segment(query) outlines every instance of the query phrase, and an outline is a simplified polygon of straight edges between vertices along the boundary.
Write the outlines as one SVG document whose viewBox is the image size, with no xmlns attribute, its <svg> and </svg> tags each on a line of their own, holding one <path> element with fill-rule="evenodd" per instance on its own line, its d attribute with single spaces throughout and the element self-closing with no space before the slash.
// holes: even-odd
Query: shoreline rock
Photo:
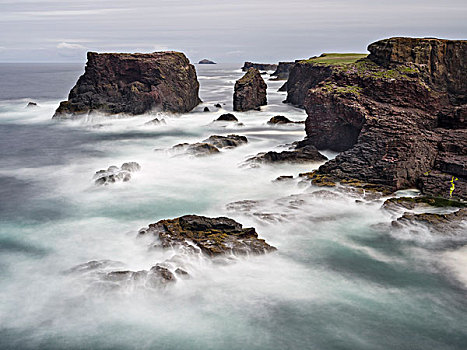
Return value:
<svg viewBox="0 0 467 350">
<path fill-rule="evenodd" d="M 68 100 L 61 102 L 52 118 L 78 117 L 93 112 L 98 112 L 106 114 L 117 114 L 124 113 L 134 115 L 146 113 L 157 109 L 162 111 L 180 113 L 189 112 L 201 102 L 198 96 L 199 86 L 195 69 L 183 53 L 169 51 L 146 54 L 102 53 L 88 52 L 85 72 L 79 79 L 69 94 Z"/>
<path fill-rule="evenodd" d="M 257 63 L 249 62 L 245 62 L 242 68 L 242 71 L 247 71 L 251 68 L 254 68 L 258 70 L 259 71 L 271 71 L 276 70 L 278 66 L 277 64 Z"/>
</svg>

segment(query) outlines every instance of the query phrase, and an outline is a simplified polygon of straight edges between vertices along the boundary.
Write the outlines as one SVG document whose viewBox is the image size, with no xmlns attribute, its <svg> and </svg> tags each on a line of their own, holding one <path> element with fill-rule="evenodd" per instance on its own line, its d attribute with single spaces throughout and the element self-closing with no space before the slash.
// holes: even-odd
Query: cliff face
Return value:
<svg viewBox="0 0 467 350">
<path fill-rule="evenodd" d="M 369 46 L 370 56 L 352 63 L 332 64 L 322 67 L 311 68 L 315 77 L 326 67 L 330 72 L 329 76 L 307 92 L 303 103 L 307 112 L 306 129 L 308 142 L 321 149 L 345 151 L 319 168 L 319 172 L 340 179 L 353 179 L 385 185 L 394 190 L 417 186 L 426 194 L 467 199 L 467 134 L 465 121 L 467 109 L 465 104 L 466 88 L 465 72 L 467 57 L 466 51 L 467 42 L 430 39 L 394 38 L 374 43 Z"/>
<path fill-rule="evenodd" d="M 255 69 L 263 71 L 267 71 L 276 70 L 278 66 L 277 64 L 258 63 L 248 62 L 249 61 L 245 62 L 242 68 L 243 71 L 247 71 L 251 68 L 255 68 Z"/>
<path fill-rule="evenodd" d="M 134 54 L 112 53 L 101 54 L 90 52 L 86 55 L 88 59 L 84 73 L 70 92 L 68 100 L 61 103 L 53 117 L 62 117 L 79 115 L 95 111 L 112 114 L 124 113 L 133 114 L 141 114 L 156 109 L 173 112 L 188 112 L 201 102 L 198 96 L 199 85 L 194 67 L 182 52 L 157 52 L 149 54 Z"/>
<path fill-rule="evenodd" d="M 271 75 L 271 76 L 276 78 L 273 80 L 287 80 L 289 76 L 290 69 L 292 68 L 295 63 L 296 62 L 279 62 L 279 63 L 276 70 Z"/>
<path fill-rule="evenodd" d="M 258 110 L 263 105 L 267 105 L 267 95 L 266 91 L 267 87 L 258 70 L 254 68 L 250 68 L 244 76 L 235 83 L 233 102 L 233 107 L 234 111 L 239 111 Z"/>
</svg>

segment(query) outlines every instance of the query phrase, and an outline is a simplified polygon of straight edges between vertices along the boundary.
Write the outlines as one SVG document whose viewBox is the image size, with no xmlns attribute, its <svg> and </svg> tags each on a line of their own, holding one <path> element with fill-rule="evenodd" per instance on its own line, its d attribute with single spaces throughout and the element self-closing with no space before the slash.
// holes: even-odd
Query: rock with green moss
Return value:
<svg viewBox="0 0 467 350">
<path fill-rule="evenodd" d="M 194 253 L 198 250 L 210 257 L 229 254 L 243 255 L 254 254 L 263 254 L 277 250 L 263 240 L 259 238 L 254 228 L 245 228 L 239 223 L 229 218 L 224 217 L 212 218 L 194 215 L 188 215 L 170 220 L 162 220 L 139 231 L 139 236 L 151 236 L 156 239 L 153 245 L 165 248 L 172 247 L 185 247 L 188 249 L 192 249 Z"/>
<path fill-rule="evenodd" d="M 387 199 L 383 204 L 383 208 L 388 210 L 401 209 L 401 208 L 406 209 L 412 210 L 418 208 L 427 208 L 431 207 L 442 208 L 463 208 L 467 207 L 467 203 L 453 200 L 451 200 L 440 197 L 419 196 L 417 197 L 395 197 Z"/>
<path fill-rule="evenodd" d="M 454 212 L 445 214 L 427 213 L 418 214 L 408 213 L 404 213 L 403 216 L 392 222 L 392 226 L 397 229 L 408 227 L 416 231 L 418 227 L 423 226 L 427 227 L 432 232 L 434 232 L 452 235 L 465 234 L 467 227 L 467 208 L 463 208 Z"/>
</svg>

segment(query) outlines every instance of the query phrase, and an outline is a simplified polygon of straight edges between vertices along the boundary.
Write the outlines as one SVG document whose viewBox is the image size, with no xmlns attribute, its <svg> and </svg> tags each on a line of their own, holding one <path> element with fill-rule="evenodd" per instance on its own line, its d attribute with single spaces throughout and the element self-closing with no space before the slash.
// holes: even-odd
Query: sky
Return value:
<svg viewBox="0 0 467 350">
<path fill-rule="evenodd" d="M 467 0 L 0 0 L 0 62 L 86 62 L 86 51 L 109 52 L 149 52 L 165 50 L 183 51 L 193 62 L 206 58 L 219 62 L 241 62 L 246 61 L 273 62 L 307 58 L 325 52 L 365 52 L 369 43 L 384 38 L 396 36 L 433 37 L 452 39 L 467 39 Z"/>
</svg>

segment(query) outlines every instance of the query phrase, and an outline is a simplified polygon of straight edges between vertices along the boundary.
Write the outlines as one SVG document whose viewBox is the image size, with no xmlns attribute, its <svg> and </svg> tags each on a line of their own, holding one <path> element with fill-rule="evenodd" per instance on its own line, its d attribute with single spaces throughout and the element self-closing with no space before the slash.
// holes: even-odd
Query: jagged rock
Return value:
<svg viewBox="0 0 467 350">
<path fill-rule="evenodd" d="M 131 180 L 131 172 L 140 171 L 141 167 L 138 163 L 134 162 L 122 163 L 121 168 L 115 166 L 111 166 L 106 170 L 100 170 L 96 172 L 94 176 L 95 184 L 100 185 L 106 185 L 120 181 L 126 182 Z"/>
<path fill-rule="evenodd" d="M 466 161 L 466 138 L 465 129 L 454 129 L 461 126 L 466 103 L 465 78 L 467 63 L 467 41 L 456 41 L 432 39 L 393 38 L 374 43 L 369 46 L 370 56 L 349 63 L 315 64 L 316 60 L 295 64 L 289 78 L 289 84 L 297 70 L 307 71 L 302 81 L 309 81 L 312 74 L 320 82 L 307 89 L 304 103 L 308 116 L 306 122 L 307 142 L 321 149 L 345 151 L 319 168 L 319 172 L 340 179 L 356 179 L 369 183 L 381 184 L 395 190 L 417 186 L 426 194 L 457 198 L 467 198 Z M 456 180 L 454 193 L 450 192 L 453 176 Z M 452 128 L 447 130 L 439 126 Z"/>
<path fill-rule="evenodd" d="M 182 52 L 158 52 L 147 54 L 135 54 L 113 53 L 100 54 L 93 52 L 88 52 L 87 56 L 88 60 L 85 71 L 69 94 L 68 101 L 61 102 L 53 118 L 82 115 L 94 111 L 110 114 L 126 113 L 135 115 L 145 113 L 155 109 L 172 112 L 188 112 L 200 103 L 198 95 L 199 85 L 194 67 Z"/>
<path fill-rule="evenodd" d="M 164 118 L 163 118 L 159 120 L 158 118 L 155 118 L 150 121 L 145 123 L 145 125 L 153 125 L 166 124 L 166 122 Z"/>
<path fill-rule="evenodd" d="M 466 232 L 467 226 L 467 208 L 462 208 L 455 212 L 447 214 L 424 213 L 420 214 L 404 213 L 403 216 L 392 222 L 392 226 L 395 228 L 402 228 L 408 226 L 420 225 L 421 224 L 426 226 L 431 230 L 446 234 L 454 234 L 457 232 Z"/>
<path fill-rule="evenodd" d="M 252 163 L 274 163 L 287 162 L 294 163 L 317 162 L 321 162 L 328 159 L 323 155 L 313 146 L 304 146 L 306 147 L 299 148 L 289 151 L 285 151 L 279 152 L 271 151 L 264 153 L 260 153 L 253 157 L 248 159 L 247 162 Z"/>
<path fill-rule="evenodd" d="M 279 62 L 277 68 L 274 73 L 271 74 L 271 76 L 276 78 L 273 80 L 287 80 L 289 76 L 289 72 L 292 67 L 296 62 Z"/>
<path fill-rule="evenodd" d="M 230 113 L 225 113 L 227 114 L 223 114 L 217 119 L 214 121 L 233 121 L 238 122 L 238 120 L 234 115 Z"/>
<path fill-rule="evenodd" d="M 232 134 L 227 136 L 213 135 L 208 138 L 202 142 L 208 143 L 218 148 L 233 148 L 239 146 L 248 142 L 247 138 L 244 136 L 236 135 Z"/>
<path fill-rule="evenodd" d="M 233 106 L 234 111 L 260 110 L 260 106 L 267 104 L 267 94 L 266 92 L 267 86 L 258 71 L 251 67 L 244 76 L 235 83 L 234 91 Z"/>
<path fill-rule="evenodd" d="M 28 102 L 27 106 L 25 107 L 28 108 L 33 108 L 38 106 L 37 103 L 33 102 Z"/>
<path fill-rule="evenodd" d="M 193 215 L 188 215 L 170 220 L 163 220 L 151 225 L 147 228 L 140 230 L 140 235 L 153 235 L 157 240 L 155 244 L 165 248 L 170 247 L 177 247 L 181 246 L 198 248 L 207 255 L 212 257 L 231 253 L 239 255 L 254 254 L 263 254 L 277 249 L 268 244 L 263 240 L 259 238 L 254 228 L 243 228 L 241 224 L 231 219 L 224 217 L 215 218 Z"/>
<path fill-rule="evenodd" d="M 210 112 L 210 109 L 208 107 L 204 107 L 203 111 L 206 112 Z"/>
<path fill-rule="evenodd" d="M 243 71 L 247 71 L 251 68 L 254 68 L 258 70 L 259 71 L 267 71 L 276 70 L 277 68 L 277 64 L 269 64 L 261 63 L 245 62 L 242 68 Z"/>
<path fill-rule="evenodd" d="M 203 59 L 199 61 L 198 64 L 216 64 L 216 62 L 206 59 Z"/>
</svg>

